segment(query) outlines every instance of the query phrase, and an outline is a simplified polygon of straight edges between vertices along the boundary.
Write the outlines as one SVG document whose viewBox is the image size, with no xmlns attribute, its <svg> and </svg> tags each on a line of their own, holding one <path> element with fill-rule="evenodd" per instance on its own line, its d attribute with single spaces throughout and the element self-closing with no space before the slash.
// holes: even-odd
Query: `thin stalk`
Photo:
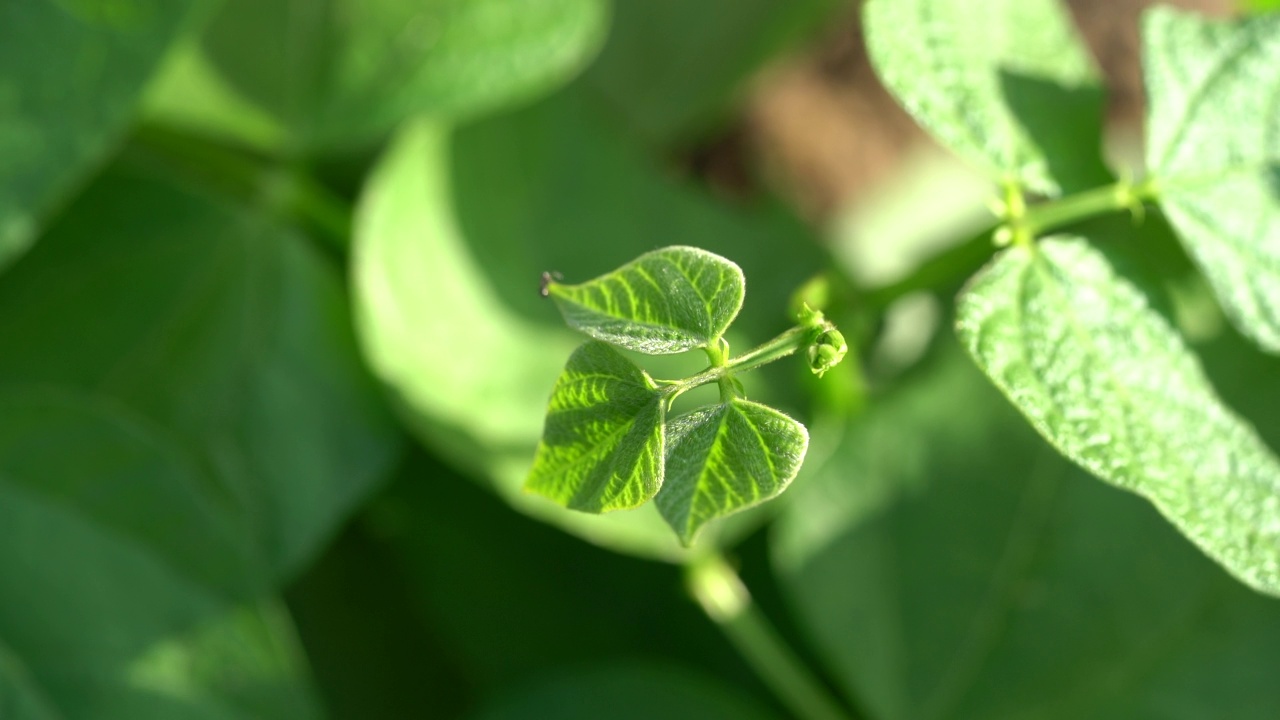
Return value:
<svg viewBox="0 0 1280 720">
<path fill-rule="evenodd" d="M 709 618 L 716 623 L 739 652 L 794 716 L 803 720 L 847 720 L 851 717 L 784 640 L 768 620 L 755 606 L 749 592 L 736 573 L 720 554 L 712 554 L 702 557 L 686 567 L 686 582 L 691 592 Z"/>
<path fill-rule="evenodd" d="M 1093 216 L 1123 210 L 1134 212 L 1139 210 L 1143 202 L 1153 197 L 1153 189 L 1147 184 L 1135 185 L 1125 180 L 1109 185 L 1103 186 L 1028 207 L 1019 224 L 1033 237 L 1041 235 L 1045 231 L 1083 220 Z"/>
<path fill-rule="evenodd" d="M 729 359 L 722 364 L 713 366 L 695 375 L 680 381 L 659 381 L 673 397 L 696 387 L 730 378 L 734 374 L 751 370 L 794 353 L 808 342 L 815 329 L 804 325 L 797 325 L 769 341 L 736 358 Z M 717 361 L 713 355 L 712 360 Z"/>
</svg>

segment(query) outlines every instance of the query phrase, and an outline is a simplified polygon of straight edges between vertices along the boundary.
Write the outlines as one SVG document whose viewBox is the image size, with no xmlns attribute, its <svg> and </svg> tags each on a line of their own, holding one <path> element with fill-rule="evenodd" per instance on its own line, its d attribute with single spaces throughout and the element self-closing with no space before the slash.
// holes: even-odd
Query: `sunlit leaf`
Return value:
<svg viewBox="0 0 1280 720">
<path fill-rule="evenodd" d="M 198 3 L 194 0 L 118 0 L 110 2 L 31 0 L 6 0 L 0 7 L 0 159 L 0 268 L 32 243 L 48 215 L 105 156 L 113 142 L 124 132 L 145 82 Z"/>
<path fill-rule="evenodd" d="M 804 426 L 784 414 L 766 406 L 742 399 L 735 399 L 672 419 L 667 426 L 665 480 L 655 500 L 660 511 L 685 544 L 689 544 L 704 524 L 777 496 L 784 490 L 799 470 L 808 444 L 808 434 Z"/>
<path fill-rule="evenodd" d="M 572 509 L 599 512 L 637 507 L 652 498 L 662 484 L 663 470 L 665 397 L 643 371 L 604 342 L 587 342 L 572 354 L 553 391 L 547 412 L 546 425 L 526 487 Z"/>
<path fill-rule="evenodd" d="M 1104 480 L 1148 498 L 1187 536 L 1241 580 L 1264 592 L 1280 595 L 1280 465 L 1252 428 L 1223 405 L 1180 338 L 1128 282 L 1117 276 L 1100 254 L 1078 239 L 1051 239 L 1032 248 L 1012 247 L 974 278 L 958 302 L 959 335 L 982 368 L 1054 446 Z"/>
<path fill-rule="evenodd" d="M 647 354 L 669 354 L 709 345 L 722 336 L 741 308 L 744 294 L 743 273 L 737 265 L 715 254 L 692 247 L 670 247 L 645 254 L 616 270 L 584 283 L 573 285 L 551 282 L 547 288 L 570 326 L 599 340 Z"/>
<path fill-rule="evenodd" d="M 954 152 L 999 180 L 1019 184 L 1039 193 L 1053 195 L 1065 188 L 1085 187 L 1104 173 L 1099 158 L 1101 98 L 1088 52 L 1077 37 L 1065 7 L 1055 0 L 1000 0 L 983 4 L 981 13 L 965 0 L 868 0 L 864 9 L 865 30 L 871 59 L 886 86 L 922 126 Z"/>
<path fill-rule="evenodd" d="M 1106 719 L 1215 716 L 1264 720 L 1280 714 L 1273 669 L 1280 661 L 1280 603 L 1240 584 L 1181 537 L 1149 503 L 1096 481 L 1045 444 L 957 348 L 948 345 L 846 428 L 827 463 L 810 461 L 791 490 L 773 537 L 776 569 L 795 616 L 832 678 L 862 705 L 865 715 L 885 720 Z"/>
<path fill-rule="evenodd" d="M 606 28 L 606 4 L 601 0 L 440 0 L 428 3 L 351 0 L 321 0 L 305 3 L 288 0 L 229 0 L 202 36 L 209 58 L 238 89 L 296 133 L 295 140 L 306 147 L 360 144 L 392 130 L 400 121 L 424 113 L 439 119 L 469 117 L 545 92 L 573 75 L 598 49 Z"/>
<path fill-rule="evenodd" d="M 1165 8 L 1155 8 L 1145 16 L 1143 26 L 1144 55 L 1147 91 L 1150 102 L 1147 120 L 1147 161 L 1162 207 L 1236 326 L 1267 350 L 1280 353 L 1280 115 L 1277 111 L 1280 83 L 1280 14 L 1263 15 L 1233 22 L 1211 21 Z"/>
</svg>

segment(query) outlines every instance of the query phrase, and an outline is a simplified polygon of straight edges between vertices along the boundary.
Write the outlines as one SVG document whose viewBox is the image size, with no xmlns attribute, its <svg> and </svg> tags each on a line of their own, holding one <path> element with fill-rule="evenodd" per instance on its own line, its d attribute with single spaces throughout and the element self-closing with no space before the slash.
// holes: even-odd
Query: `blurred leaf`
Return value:
<svg viewBox="0 0 1280 720">
<path fill-rule="evenodd" d="M 834 456 L 824 466 L 808 468 L 789 495 L 791 501 L 776 528 L 775 562 L 803 624 L 842 686 L 879 718 L 1074 719 L 1231 717 L 1262 720 L 1280 713 L 1272 669 L 1280 660 L 1280 605 L 1240 585 L 1189 545 L 1146 503 L 1094 481 L 1045 446 L 956 349 L 949 346 L 895 393 L 849 426 Z"/>
<path fill-rule="evenodd" d="M 986 5 L 980 14 L 962 0 L 868 0 L 863 11 L 869 54 L 883 82 L 910 114 L 943 144 L 999 181 L 1016 183 L 1040 194 L 1056 195 L 1065 190 L 1089 186 L 1099 173 L 1097 161 L 1081 162 L 1078 157 L 1098 157 L 1102 101 L 1092 63 L 1065 10 L 1056 0 L 1004 0 Z M 1069 107 L 1076 121 L 1088 121 L 1081 125 L 1063 122 L 1063 107 Z"/>
<path fill-rule="evenodd" d="M 599 516 L 573 513 L 520 491 L 534 456 L 552 386 L 580 336 L 567 329 L 551 303 L 538 298 L 538 278 L 542 271 L 558 270 L 570 277 L 591 277 L 603 267 L 617 267 L 659 244 L 692 244 L 732 258 L 751 279 L 752 294 L 743 302 L 748 311 L 734 324 L 764 339 L 786 327 L 786 300 L 793 289 L 821 266 L 821 254 L 802 225 L 776 207 L 742 210 L 719 207 L 693 189 L 664 177 L 637 149 L 620 140 L 581 91 L 575 89 L 535 106 L 454 131 L 424 122 L 405 129 L 381 161 L 360 201 L 353 254 L 358 326 L 367 357 L 377 373 L 396 391 L 419 435 L 458 466 L 485 479 L 516 508 L 618 550 L 669 559 L 684 554 L 654 507 Z"/>
<path fill-rule="evenodd" d="M 296 133 L 292 140 L 303 148 L 365 143 L 391 131 L 401 120 L 424 113 L 443 119 L 477 115 L 545 92 L 574 74 L 595 52 L 605 33 L 606 7 L 604 0 L 432 0 L 426 3 L 389 0 L 228 0 L 205 32 L 203 44 L 210 59 L 238 89 Z"/>
<path fill-rule="evenodd" d="M 580 284 L 549 283 L 547 291 L 555 301 L 569 326 L 598 340 L 646 354 L 668 354 L 709 346 L 723 335 L 741 308 L 744 292 L 744 281 L 741 269 L 731 261 L 697 248 L 675 246 L 646 253 L 614 271 Z"/>
<path fill-rule="evenodd" d="M 714 519 L 729 515 L 777 496 L 785 489 L 800 468 L 808 445 L 808 433 L 802 424 L 769 407 L 742 399 L 734 400 L 698 410 L 672 420 L 666 429 L 667 441 L 665 479 L 656 499 L 659 511 L 687 546 L 703 526 Z"/>
<path fill-rule="evenodd" d="M 171 52 L 147 89 L 142 110 L 145 119 L 170 128 L 184 128 L 195 134 L 239 142 L 260 150 L 269 150 L 283 145 L 285 130 L 278 121 L 237 92 L 212 66 L 197 38 L 187 38 Z"/>
<path fill-rule="evenodd" d="M 1280 465 L 1252 428 L 1221 403 L 1196 360 L 1173 329 L 1150 308 L 1139 290 L 1117 276 L 1103 257 L 1079 239 L 1056 239 L 1007 250 L 974 278 L 958 300 L 959 335 L 980 366 L 1053 446 L 1104 480 L 1148 498 L 1187 536 L 1244 582 L 1264 592 L 1280 595 Z"/>
<path fill-rule="evenodd" d="M 649 720 L 656 718 L 675 720 L 704 720 L 708 718 L 733 718 L 737 720 L 763 720 L 777 716 L 760 708 L 759 702 L 743 697 L 738 689 L 726 686 L 689 668 L 648 662 L 615 662 L 574 672 L 561 672 L 535 684 L 528 684 L 483 707 L 471 717 L 475 720 L 517 720 L 536 717 L 555 718 L 559 720 L 595 720 L 606 717 L 616 720 Z"/>
<path fill-rule="evenodd" d="M 0 6 L 0 157 L 5 158 L 0 167 L 0 269 L 33 243 L 48 215 L 70 194 L 75 185 L 103 160 L 112 144 L 125 129 L 147 77 L 198 5 L 198 0 L 115 0 L 106 3 L 87 0 L 8 0 Z"/>
<path fill-rule="evenodd" d="M 0 573 L 6 580 L 0 596 L 0 715 L 8 720 L 46 718 L 127 719 L 186 717 L 198 718 L 313 717 L 300 662 L 280 642 L 287 627 L 245 611 L 235 620 L 183 637 L 192 625 L 208 621 L 232 603 L 262 591 L 266 572 L 220 509 L 207 484 L 162 428 L 154 427 L 114 403 L 52 390 L 0 393 Z"/>
<path fill-rule="evenodd" d="M 823 21 L 849 5 L 845 0 L 636 0 L 615 0 L 613 26 L 600 56 L 585 73 L 584 80 L 624 120 L 627 128 L 651 144 L 687 142 L 726 112 L 726 106 L 744 92 L 750 74 L 781 51 L 816 31 Z"/>
<path fill-rule="evenodd" d="M 398 447 L 398 435 L 357 358 L 338 277 L 305 242 L 252 213 L 236 211 L 136 170 L 120 169 L 106 174 L 69 209 L 36 249 L 11 269 L 0 286 L 0 389 L 58 388 L 111 403 L 163 431 L 165 440 L 184 455 L 208 497 L 250 543 L 274 579 L 286 577 L 305 564 L 334 527 L 385 473 Z M 143 501 L 127 492 L 117 502 Z"/>
<path fill-rule="evenodd" d="M 1235 22 L 1211 21 L 1159 7 L 1144 16 L 1143 35 L 1147 91 L 1149 96 L 1147 160 L 1162 206 L 1191 255 L 1207 277 L 1233 323 L 1269 352 L 1280 352 L 1280 209 L 1280 124 L 1276 121 L 1275 98 L 1280 89 L 1280 15 L 1266 15 Z"/>
<path fill-rule="evenodd" d="M 648 375 L 604 342 L 588 342 L 573 352 L 552 392 L 543 436 L 525 487 L 572 509 L 596 513 L 637 507 L 651 500 L 663 481 L 665 399 Z"/>
</svg>

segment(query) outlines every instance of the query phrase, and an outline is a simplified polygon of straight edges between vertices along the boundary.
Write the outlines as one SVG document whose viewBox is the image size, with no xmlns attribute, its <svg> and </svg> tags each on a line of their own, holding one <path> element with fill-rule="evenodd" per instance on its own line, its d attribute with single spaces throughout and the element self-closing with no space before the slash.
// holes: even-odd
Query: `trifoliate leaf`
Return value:
<svg viewBox="0 0 1280 720">
<path fill-rule="evenodd" d="M 686 545 L 690 544 L 700 528 L 711 520 L 731 514 L 771 498 L 782 492 L 798 472 L 808 446 L 808 433 L 803 425 L 772 408 L 742 399 L 735 399 L 718 405 L 697 410 L 672 420 L 667 429 L 666 478 L 655 501 L 661 513 Z"/>
<path fill-rule="evenodd" d="M 966 0 L 868 0 L 863 14 L 869 53 L 880 78 L 916 121 L 948 148 L 1002 180 L 1017 183 L 1041 194 L 1056 195 L 1065 187 L 1085 186 L 1104 173 L 1098 151 L 1102 100 L 1087 52 L 1077 37 L 1065 9 L 1057 0 L 996 0 L 983 3 L 979 11 Z"/>
<path fill-rule="evenodd" d="M 741 309 L 744 293 L 743 273 L 736 264 L 717 255 L 697 248 L 676 246 L 650 252 L 612 272 L 582 284 L 570 285 L 553 282 L 546 287 L 570 326 L 599 340 L 648 354 L 670 354 L 708 345 L 722 335 Z"/>
<path fill-rule="evenodd" d="M 637 507 L 652 498 L 661 484 L 663 472 L 663 428 L 665 412 L 664 398 L 648 375 L 606 343 L 588 341 L 572 354 L 553 391 L 543 435 L 525 488 L 573 509 L 597 513 Z"/>
<path fill-rule="evenodd" d="M 1079 239 L 1057 239 L 1006 251 L 975 277 L 958 302 L 959 334 L 979 365 L 1057 449 L 1104 480 L 1146 497 L 1180 530 L 1239 579 L 1264 592 L 1280 596 L 1280 464 L 1251 427 L 1222 404 L 1193 355 L 1137 289 L 1114 273 L 1101 254 Z"/>
<path fill-rule="evenodd" d="M 1164 210 L 1235 325 L 1267 350 L 1280 353 L 1280 70 L 1280 15 L 1266 15 L 1235 22 L 1216 22 L 1158 7 L 1145 16 L 1143 30 L 1146 83 L 1149 98 L 1147 160 Z"/>
</svg>

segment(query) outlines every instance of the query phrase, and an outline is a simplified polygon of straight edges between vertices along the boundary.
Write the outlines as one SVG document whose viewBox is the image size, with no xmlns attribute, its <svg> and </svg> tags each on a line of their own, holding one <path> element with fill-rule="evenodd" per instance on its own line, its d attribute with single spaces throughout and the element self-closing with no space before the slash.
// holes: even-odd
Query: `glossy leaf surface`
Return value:
<svg viewBox="0 0 1280 720">
<path fill-rule="evenodd" d="M 784 490 L 799 470 L 808 445 L 808 434 L 804 426 L 784 414 L 766 406 L 742 399 L 735 399 L 672 419 L 667 426 L 665 479 L 656 501 L 663 516 L 685 544 L 689 544 L 706 523 L 775 497 Z"/>
<path fill-rule="evenodd" d="M 587 282 L 574 285 L 552 282 L 547 289 L 570 326 L 599 340 L 647 354 L 669 354 L 709 345 L 722 336 L 742 306 L 745 286 L 741 269 L 734 263 L 712 253 L 692 247 L 670 247 L 645 254 L 614 271 Z"/>
<path fill-rule="evenodd" d="M 1101 98 L 1087 51 L 1076 35 L 1067 11 L 1057 0 L 1002 0 L 986 3 L 979 13 L 965 0 L 869 0 L 863 10 L 869 53 L 882 81 L 915 119 L 941 143 L 1001 182 L 1011 182 L 1042 194 L 1056 195 L 1065 187 L 1086 186 L 1101 173 L 1097 149 L 1101 112 Z M 1082 114 L 1064 123 L 1063 111 Z"/>
<path fill-rule="evenodd" d="M 525 487 L 577 511 L 600 512 L 637 507 L 655 496 L 663 480 L 665 398 L 644 372 L 607 344 L 589 341 L 573 353 L 553 390 L 547 411 L 546 426 Z"/>
<path fill-rule="evenodd" d="M 960 297 L 957 314 L 960 337 L 980 366 L 1056 448 L 1104 480 L 1148 498 L 1188 537 L 1240 579 L 1264 593 L 1280 594 L 1280 464 L 1253 429 L 1220 401 L 1196 360 L 1173 329 L 1151 309 L 1142 293 L 1116 274 L 1102 255 L 1079 239 L 1049 239 L 1032 248 L 1017 247 L 1006 251 L 975 277 Z"/>
<path fill-rule="evenodd" d="M 1159 7 L 1146 14 L 1143 25 L 1147 93 L 1149 97 L 1147 160 L 1163 209 L 1208 280 L 1233 323 L 1266 350 L 1280 353 L 1280 72 L 1280 15 L 1264 15 L 1233 22 L 1213 21 Z"/>
</svg>

